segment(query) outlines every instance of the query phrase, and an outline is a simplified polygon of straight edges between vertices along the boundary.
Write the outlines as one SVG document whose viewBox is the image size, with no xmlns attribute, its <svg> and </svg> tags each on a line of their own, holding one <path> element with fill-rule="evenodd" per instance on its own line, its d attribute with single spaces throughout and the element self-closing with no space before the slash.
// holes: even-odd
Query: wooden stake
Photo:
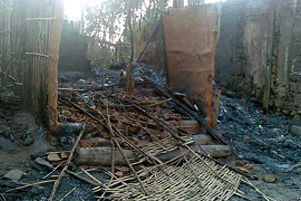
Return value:
<svg viewBox="0 0 301 201">
<path fill-rule="evenodd" d="M 110 135 L 111 147 L 111 171 L 114 175 L 115 171 L 115 145 L 113 141 L 113 137 L 114 136 Z M 108 106 L 107 107 L 107 120 L 108 126 L 111 131 L 112 128 L 112 124 L 110 122 L 110 116 Z"/>
<path fill-rule="evenodd" d="M 114 141 L 117 146 L 118 149 L 123 157 L 127 163 L 129 167 L 137 179 L 141 186 L 146 196 L 148 194 L 146 189 L 143 183 L 135 170 L 131 164 L 126 156 L 123 152 L 121 147 L 117 140 L 114 137 Z"/>
<path fill-rule="evenodd" d="M 132 67 L 133 59 L 134 49 L 133 47 L 134 39 L 132 27 L 131 20 L 131 12 L 132 14 L 131 7 L 131 0 L 128 0 L 128 16 L 127 21 L 130 33 L 130 53 L 130 57 L 129 62 L 127 68 L 127 86 L 126 90 L 128 94 L 132 95 L 134 94 L 135 84 L 134 76 L 132 71 L 133 71 Z"/>
<path fill-rule="evenodd" d="M 145 51 L 148 45 L 155 34 L 160 26 L 162 20 L 160 19 L 156 24 L 156 25 L 153 31 L 148 39 L 145 44 L 136 61 L 137 62 L 139 62 Z"/>
<path fill-rule="evenodd" d="M 111 137 L 111 138 L 116 145 L 119 151 L 122 156 L 133 173 L 137 179 L 146 195 L 147 195 L 147 192 L 145 187 L 138 175 L 137 173 L 129 161 L 127 157 L 124 153 L 120 145 L 116 139 L 116 137 L 114 131 L 112 127 L 112 124 L 111 124 L 109 116 L 108 117 L 107 119 L 105 117 L 102 113 L 99 112 L 104 119 L 104 120 L 107 120 L 107 127 L 108 127 Z"/>
</svg>

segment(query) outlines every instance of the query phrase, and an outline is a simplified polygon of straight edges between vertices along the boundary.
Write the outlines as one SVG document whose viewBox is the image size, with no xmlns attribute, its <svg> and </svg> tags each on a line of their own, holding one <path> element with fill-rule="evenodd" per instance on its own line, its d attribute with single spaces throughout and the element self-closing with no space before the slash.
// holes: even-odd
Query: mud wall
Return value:
<svg viewBox="0 0 301 201">
<path fill-rule="evenodd" d="M 191 8 L 172 9 L 163 19 L 163 28 L 166 53 L 167 75 L 167 81 L 170 88 L 174 91 L 184 93 L 196 101 L 200 102 L 198 105 L 203 107 L 201 109 L 206 113 L 207 121 L 211 125 L 212 87 L 212 82 L 214 75 L 214 55 L 218 37 L 219 30 L 218 25 L 218 14 L 216 8 L 212 6 L 213 7 Z"/>
<path fill-rule="evenodd" d="M 86 38 L 80 34 L 76 28 L 74 26 L 73 22 L 69 22 L 65 20 L 63 23 L 62 31 L 61 35 L 60 50 L 59 69 L 59 73 L 62 72 L 71 71 L 90 72 L 90 61 L 88 60 L 86 55 L 87 53 L 88 44 Z"/>
<path fill-rule="evenodd" d="M 163 35 L 162 23 L 161 23 L 154 34 L 149 43 L 145 51 L 140 60 L 141 62 L 156 66 L 162 68 L 163 68 L 164 64 L 164 60 Z M 134 58 L 137 59 L 137 58 L 143 49 L 144 48 L 145 44 L 150 38 L 153 32 L 156 28 L 156 24 L 155 23 L 153 24 L 147 23 L 139 30 L 135 33 L 134 52 Z"/>
<path fill-rule="evenodd" d="M 300 8 L 301 0 L 272 0 L 268 1 L 254 0 L 229 0 L 223 4 L 221 16 L 221 33 L 215 56 L 215 81 L 220 85 L 240 93 L 244 93 L 253 97 L 262 104 L 267 111 L 270 109 L 282 112 L 286 114 L 291 114 L 298 119 L 299 118 L 297 114 L 301 107 L 299 102 L 301 90 L 300 65 Z"/>
</svg>

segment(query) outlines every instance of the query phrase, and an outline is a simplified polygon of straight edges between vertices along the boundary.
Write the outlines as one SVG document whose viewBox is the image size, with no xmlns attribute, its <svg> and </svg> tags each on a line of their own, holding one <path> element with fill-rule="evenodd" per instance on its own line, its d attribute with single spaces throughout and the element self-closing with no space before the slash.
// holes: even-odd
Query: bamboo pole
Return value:
<svg viewBox="0 0 301 201">
<path fill-rule="evenodd" d="M 130 51 L 130 57 L 129 62 L 127 68 L 127 85 L 126 89 L 128 94 L 133 95 L 134 93 L 135 86 L 135 82 L 134 78 L 132 65 L 133 63 L 134 48 L 133 47 L 134 39 L 132 27 L 131 20 L 131 12 L 132 14 L 131 5 L 131 0 L 128 0 L 128 13 L 127 20 L 128 26 L 130 33 L 130 42 L 131 46 Z"/>
</svg>

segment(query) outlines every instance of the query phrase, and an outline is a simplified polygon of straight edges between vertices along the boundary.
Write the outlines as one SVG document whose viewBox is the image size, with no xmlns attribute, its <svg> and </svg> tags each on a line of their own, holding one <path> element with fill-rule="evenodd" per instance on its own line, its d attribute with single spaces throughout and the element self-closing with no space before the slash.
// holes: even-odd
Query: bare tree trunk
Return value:
<svg viewBox="0 0 301 201">
<path fill-rule="evenodd" d="M 184 0 L 173 0 L 173 7 L 176 8 L 183 8 L 184 6 Z"/>
<path fill-rule="evenodd" d="M 85 8 L 84 4 L 84 0 L 81 0 L 81 34 L 84 34 L 84 23 L 85 25 L 84 20 L 84 6 Z"/>
<path fill-rule="evenodd" d="M 128 94 L 133 95 L 134 93 L 135 85 L 133 71 L 132 67 L 133 59 L 134 50 L 133 49 L 134 38 L 133 33 L 131 21 L 131 0 L 128 0 L 128 26 L 130 33 L 130 57 L 129 62 L 127 68 L 127 86 L 126 90 Z"/>
</svg>

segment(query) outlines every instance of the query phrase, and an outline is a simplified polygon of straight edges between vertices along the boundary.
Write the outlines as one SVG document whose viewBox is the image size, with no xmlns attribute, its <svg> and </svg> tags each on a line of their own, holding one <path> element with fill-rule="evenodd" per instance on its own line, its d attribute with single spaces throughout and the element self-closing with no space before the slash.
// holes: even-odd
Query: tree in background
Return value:
<svg viewBox="0 0 301 201">
<path fill-rule="evenodd" d="M 89 43 L 88 56 L 99 65 L 106 65 L 109 63 L 120 60 L 129 61 L 131 48 L 131 33 L 129 28 L 128 17 L 131 16 L 130 22 L 133 34 L 147 24 L 156 22 L 165 11 L 168 5 L 168 0 L 107 0 L 95 7 L 87 7 L 86 10 L 85 32 L 89 39 Z M 128 7 L 129 1 L 131 4 L 131 15 L 128 15 Z"/>
</svg>

